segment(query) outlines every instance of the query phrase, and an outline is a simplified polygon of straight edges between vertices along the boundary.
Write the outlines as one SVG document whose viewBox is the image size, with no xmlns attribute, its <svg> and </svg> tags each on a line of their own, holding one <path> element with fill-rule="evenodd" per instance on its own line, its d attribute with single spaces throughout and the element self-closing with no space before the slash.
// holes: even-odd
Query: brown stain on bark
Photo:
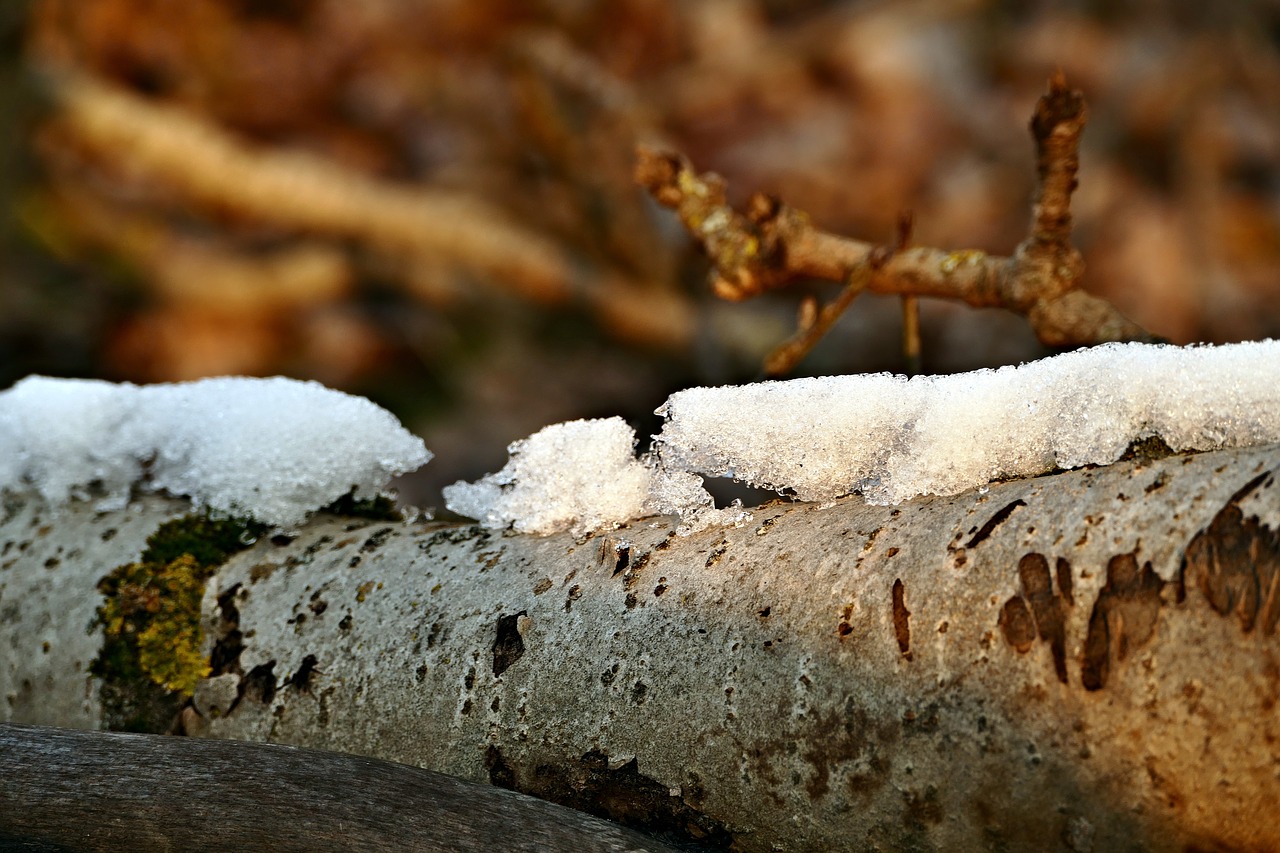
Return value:
<svg viewBox="0 0 1280 853">
<path fill-rule="evenodd" d="M 1131 653 L 1149 641 L 1155 631 L 1162 602 L 1161 593 L 1164 583 L 1154 571 L 1149 561 L 1140 568 L 1135 553 L 1112 556 L 1107 567 L 1107 581 L 1100 591 L 1090 616 L 1082 663 L 1082 683 L 1086 690 L 1095 691 L 1105 687 L 1114 662 L 1122 661 Z"/>
<path fill-rule="evenodd" d="M 1264 524 L 1255 516 L 1245 517 L 1238 503 L 1259 488 L 1270 488 L 1274 482 L 1270 472 L 1263 472 L 1238 490 L 1207 526 L 1195 535 L 1185 550 L 1180 574 L 1181 588 L 1188 586 L 1198 589 L 1217 614 L 1238 619 L 1243 632 L 1249 634 L 1257 625 L 1265 636 L 1273 636 L 1280 617 L 1280 532 Z"/>
<path fill-rule="evenodd" d="M 1036 637 L 1036 630 L 1034 620 L 1029 609 L 1021 596 L 1015 595 L 1008 600 L 1002 608 L 998 623 L 1006 640 L 1020 655 L 1030 650 Z"/>
<path fill-rule="evenodd" d="M 1066 559 L 1059 557 L 1056 562 L 1056 573 L 1057 581 L 1061 596 L 1068 606 L 1074 606 L 1073 585 L 1073 578 L 1071 565 Z"/>
<path fill-rule="evenodd" d="M 910 613 L 905 604 L 905 587 L 901 579 L 895 579 L 892 589 L 892 612 L 895 636 L 900 652 L 907 660 L 911 660 L 909 619 Z"/>
<path fill-rule="evenodd" d="M 789 772 L 797 755 L 808 765 L 808 776 L 803 785 L 812 802 L 817 802 L 831 796 L 842 802 L 850 796 L 861 798 L 873 795 L 890 782 L 892 752 L 902 733 L 898 721 L 878 720 L 851 697 L 847 697 L 843 706 L 822 711 L 810 708 L 802 717 L 793 717 L 785 707 L 779 706 L 779 714 L 788 721 L 773 735 L 749 746 L 746 753 L 754 775 L 765 782 L 772 793 L 788 786 L 779 775 Z M 776 803 L 783 804 L 781 797 L 774 793 Z"/>
<path fill-rule="evenodd" d="M 1067 684 L 1067 674 L 1065 658 L 1065 632 L 1066 606 L 1063 599 L 1054 593 L 1048 562 L 1044 555 L 1033 553 L 1022 556 L 1018 569 L 1024 595 L 1030 605 L 1040 639 L 1049 644 L 1056 674 L 1061 683 Z M 1066 560 L 1059 560 L 1060 567 Z M 1066 575 L 1069 577 L 1069 563 Z"/>
<path fill-rule="evenodd" d="M 1067 683 L 1066 652 L 1066 608 L 1073 606 L 1071 572 L 1070 562 L 1060 557 L 1056 562 L 1058 593 L 1054 589 L 1054 579 L 1050 571 L 1048 559 L 1040 553 L 1028 553 L 1020 559 L 1017 570 L 1022 594 L 1011 596 L 1002 609 L 999 619 L 999 625 L 1007 642 L 1020 653 L 1026 653 L 1031 649 L 1037 637 L 1049 645 L 1056 676 L 1061 683 Z"/>
</svg>

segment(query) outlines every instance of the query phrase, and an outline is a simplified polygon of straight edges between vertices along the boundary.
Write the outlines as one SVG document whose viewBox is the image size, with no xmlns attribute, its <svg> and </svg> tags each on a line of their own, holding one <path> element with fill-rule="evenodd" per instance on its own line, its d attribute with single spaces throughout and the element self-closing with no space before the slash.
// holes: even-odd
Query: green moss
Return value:
<svg viewBox="0 0 1280 853">
<path fill-rule="evenodd" d="M 141 557 L 141 562 L 168 563 L 184 555 L 190 555 L 199 566 L 215 568 L 226 562 L 229 557 L 246 547 L 268 530 L 267 526 L 246 519 L 234 518 L 215 518 L 205 514 L 193 514 L 164 524 L 147 540 L 147 546 Z"/>
<path fill-rule="evenodd" d="M 150 537 L 139 561 L 119 566 L 98 582 L 105 601 L 98 609 L 93 628 L 101 628 L 104 638 L 103 648 L 89 671 L 103 680 L 104 719 L 109 728 L 136 731 L 165 730 L 173 715 L 192 694 L 198 681 L 210 673 L 209 661 L 204 657 L 200 613 L 205 584 L 221 564 L 266 531 L 267 527 L 242 519 L 224 519 L 194 514 L 162 524 Z"/>
</svg>

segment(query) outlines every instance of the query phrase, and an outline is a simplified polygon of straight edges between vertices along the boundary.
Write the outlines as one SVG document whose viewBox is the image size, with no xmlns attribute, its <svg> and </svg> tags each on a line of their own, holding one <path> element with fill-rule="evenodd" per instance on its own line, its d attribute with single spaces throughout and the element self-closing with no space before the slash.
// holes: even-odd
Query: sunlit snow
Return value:
<svg viewBox="0 0 1280 853">
<path fill-rule="evenodd" d="M 695 476 L 731 477 L 754 486 L 789 492 L 802 500 L 826 502 L 856 492 L 872 503 L 892 504 L 925 494 L 952 495 L 999 480 L 1118 460 L 1133 441 L 1159 435 L 1174 451 L 1205 450 L 1280 442 L 1280 343 L 1268 341 L 1212 347 L 1107 344 L 1019 366 L 944 376 L 906 377 L 883 374 L 815 378 L 676 392 L 657 412 L 667 419 L 649 454 L 635 462 L 620 453 L 630 440 L 620 422 L 598 437 L 584 430 L 572 448 L 555 447 L 534 464 L 523 441 L 513 445 L 512 464 L 474 486 L 459 483 L 446 492 L 447 505 L 491 525 L 539 533 L 605 527 L 656 512 L 678 513 L 692 527 L 739 518 L 741 514 L 712 516 L 711 499 Z M 582 509 L 585 483 L 605 490 L 621 471 L 633 472 L 625 487 L 609 493 L 608 512 L 587 514 Z M 608 444 L 608 463 L 602 465 L 591 445 L 598 441 Z M 648 470 L 648 494 L 637 484 Z M 528 440 L 530 444 L 558 427 L 550 427 Z"/>
<path fill-rule="evenodd" d="M 219 378 L 187 383 L 140 386 L 31 376 L 0 394 L 0 491 L 32 488 L 55 506 L 71 498 L 97 497 L 102 509 L 124 506 L 134 485 L 190 497 L 197 506 L 256 518 L 273 526 L 289 527 L 355 488 L 363 497 L 377 494 L 392 477 L 424 465 L 431 456 L 420 439 L 407 432 L 391 414 L 367 400 L 329 389 L 317 383 L 285 379 Z"/>
<path fill-rule="evenodd" d="M 1280 443 L 1280 343 L 1266 341 L 1211 347 L 1109 344 L 1014 367 L 945 376 L 908 378 L 884 374 L 805 379 L 678 391 L 658 411 L 666 420 L 648 453 L 636 458 L 634 431 L 620 418 L 556 424 L 510 446 L 510 462 L 496 474 L 445 488 L 446 506 L 492 528 L 539 534 L 567 530 L 579 536 L 654 514 L 678 514 L 684 530 L 744 520 L 742 508 L 716 509 L 700 478 L 725 477 L 824 503 L 855 492 L 871 503 L 893 504 L 921 495 L 959 493 L 998 480 L 1118 460 L 1133 441 L 1157 436 L 1176 452 Z M 272 525 L 290 527 L 354 488 L 366 496 L 431 458 L 423 443 L 374 403 L 311 383 L 282 379 L 227 378 L 151 386 L 31 377 L 0 393 L 0 491 L 36 490 L 53 505 L 75 498 L 95 498 L 103 508 L 122 506 L 135 488 L 169 491 L 217 511 L 249 515 Z"/>
</svg>

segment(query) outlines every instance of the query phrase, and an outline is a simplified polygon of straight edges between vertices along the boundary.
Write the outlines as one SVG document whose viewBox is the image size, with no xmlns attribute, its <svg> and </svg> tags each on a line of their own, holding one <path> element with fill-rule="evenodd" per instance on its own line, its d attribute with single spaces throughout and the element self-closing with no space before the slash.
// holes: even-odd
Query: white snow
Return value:
<svg viewBox="0 0 1280 853">
<path fill-rule="evenodd" d="M 621 417 L 556 423 L 508 446 L 509 460 L 501 470 L 472 483 L 458 482 L 443 489 L 447 508 L 493 529 L 512 529 L 522 533 L 546 534 L 569 529 L 575 536 L 615 527 L 634 519 L 657 514 L 680 514 L 685 532 L 716 524 L 734 523 L 748 517 L 738 506 L 717 510 L 700 477 L 690 472 L 660 469 L 652 456 L 635 457 L 636 435 Z"/>
<path fill-rule="evenodd" d="M 1014 367 L 945 376 L 908 378 L 884 374 L 819 378 L 678 391 L 657 411 L 667 419 L 649 454 L 637 461 L 628 455 L 633 436 L 618 419 L 593 423 L 610 427 L 554 426 L 512 446 L 512 460 L 504 470 L 473 485 L 457 484 L 446 491 L 447 506 L 491 526 L 534 532 L 600 529 L 656 512 L 680 514 L 686 528 L 743 519 L 740 510 L 716 510 L 696 475 L 732 477 L 752 485 L 788 492 L 803 500 L 827 502 L 857 491 L 870 503 L 893 504 L 924 494 L 953 495 L 998 479 L 1030 476 L 1057 469 L 1116 462 L 1133 441 L 1159 435 L 1174 451 L 1207 450 L 1280 442 L 1280 343 L 1265 341 L 1212 347 L 1109 344 Z"/>
<path fill-rule="evenodd" d="M 823 503 L 857 491 L 870 503 L 893 504 L 924 494 L 953 495 L 998 479 L 1116 461 L 1133 441 L 1159 435 L 1175 452 L 1280 443 L 1280 342 L 1266 341 L 1211 348 L 1108 344 L 1016 367 L 912 379 L 880 373 L 678 391 L 658 411 L 667 419 L 650 452 L 637 459 L 634 432 L 620 417 L 556 424 L 511 445 L 508 465 L 474 483 L 457 483 L 444 489 L 447 506 L 490 527 L 540 534 L 566 529 L 579 536 L 654 514 L 679 514 L 683 530 L 746 520 L 741 507 L 716 509 L 699 476 L 730 477 Z M 375 494 L 393 476 L 418 468 L 432 457 L 421 441 L 375 404 L 307 381 L 228 378 L 150 386 L 31 377 L 0 393 L 0 491 L 36 488 L 51 504 L 97 496 L 104 508 L 123 506 L 136 486 L 188 496 L 198 505 L 288 528 L 355 487 L 359 495 Z"/>
<path fill-rule="evenodd" d="M 407 432 L 391 414 L 367 400 L 329 389 L 319 384 L 282 378 L 258 379 L 234 377 L 148 386 L 30 376 L 0 394 L 0 491 L 34 488 L 51 504 L 100 495 L 103 509 L 124 506 L 134 485 L 190 497 L 196 505 L 231 514 L 248 515 L 273 526 L 289 528 L 354 488 L 361 497 L 376 494 L 394 476 L 420 467 L 432 457 L 420 439 Z"/>
<path fill-rule="evenodd" d="M 520 532 L 547 533 L 569 529 L 577 535 L 618 525 L 646 513 L 653 488 L 654 471 L 634 457 L 635 433 L 620 417 L 555 424 L 509 446 L 510 459 L 503 469 L 474 483 L 459 482 L 443 489 L 447 507 L 456 512 L 476 519 L 486 526 L 499 529 L 511 527 Z"/>
</svg>

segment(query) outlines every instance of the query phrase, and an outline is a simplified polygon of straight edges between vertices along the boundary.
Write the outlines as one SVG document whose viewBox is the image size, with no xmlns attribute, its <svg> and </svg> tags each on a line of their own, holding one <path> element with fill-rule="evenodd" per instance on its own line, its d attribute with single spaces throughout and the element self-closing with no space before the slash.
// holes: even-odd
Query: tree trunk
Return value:
<svg viewBox="0 0 1280 853">
<path fill-rule="evenodd" d="M 989 490 L 877 508 L 850 497 L 831 507 L 778 503 L 759 508 L 746 526 L 677 537 L 667 519 L 645 520 L 594 538 L 503 536 L 472 527 L 319 517 L 290 542 L 262 540 L 221 567 L 204 592 L 205 635 L 214 669 L 182 716 L 187 733 L 288 743 L 375 756 L 519 790 L 711 847 L 743 850 L 932 849 L 1280 849 L 1280 825 L 1271 814 L 1280 797 L 1280 641 L 1280 503 L 1274 477 L 1280 446 L 1154 459 L 992 485 Z M 156 498 L 107 515 L 78 504 L 55 515 L 31 501 L 9 499 L 0 518 L 0 714 L 14 721 L 94 728 L 102 725 L 102 689 L 87 673 L 102 638 L 85 632 L 101 599 L 94 584 L 116 564 L 136 560 L 146 535 L 185 506 Z"/>
</svg>

